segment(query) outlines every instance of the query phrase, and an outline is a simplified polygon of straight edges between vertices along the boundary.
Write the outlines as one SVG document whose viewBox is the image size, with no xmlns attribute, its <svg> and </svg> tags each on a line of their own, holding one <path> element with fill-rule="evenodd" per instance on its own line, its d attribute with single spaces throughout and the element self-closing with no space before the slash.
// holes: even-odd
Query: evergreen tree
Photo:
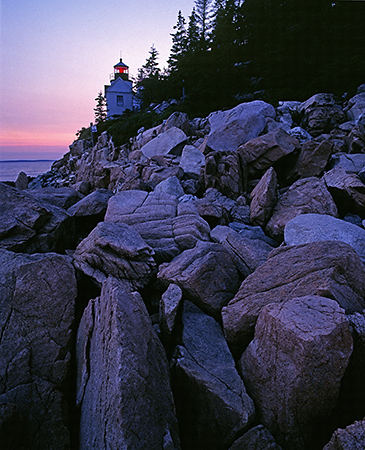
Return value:
<svg viewBox="0 0 365 450">
<path fill-rule="evenodd" d="M 149 52 L 149 56 L 146 61 L 146 62 L 142 67 L 138 69 L 138 79 L 136 84 L 137 92 L 137 98 L 140 100 L 142 108 L 148 107 L 152 103 L 164 100 L 164 78 L 160 74 L 160 69 L 158 66 L 158 52 L 154 45 L 152 45 Z"/>
<path fill-rule="evenodd" d="M 98 124 L 104 122 L 107 116 L 106 101 L 106 99 L 102 94 L 101 90 L 98 95 L 95 99 L 96 103 L 96 107 L 94 108 L 95 116 L 95 123 Z"/>
<path fill-rule="evenodd" d="M 173 71 L 178 69 L 179 63 L 187 50 L 188 39 L 186 27 L 186 21 L 179 9 L 178 15 L 177 24 L 172 28 L 177 31 L 173 34 L 171 34 L 172 38 L 172 46 L 170 56 L 168 60 L 168 69 L 170 73 Z"/>
<path fill-rule="evenodd" d="M 187 34 L 187 48 L 189 52 L 193 52 L 193 51 L 197 50 L 199 43 L 199 31 L 198 18 L 194 7 L 191 14 L 189 17 L 188 27 Z"/>
<path fill-rule="evenodd" d="M 207 44 L 208 38 L 209 33 L 211 29 L 212 9 L 212 3 L 211 5 L 212 0 L 195 0 L 195 10 L 198 21 L 199 31 L 201 44 L 204 49 Z"/>
<path fill-rule="evenodd" d="M 143 67 L 138 69 L 138 80 L 141 81 L 145 79 L 158 78 L 159 76 L 160 70 L 158 66 L 158 56 L 159 54 L 157 50 L 154 45 L 153 43 L 152 45 L 149 52 L 150 56 L 147 58 L 146 63 L 142 66 Z"/>
</svg>

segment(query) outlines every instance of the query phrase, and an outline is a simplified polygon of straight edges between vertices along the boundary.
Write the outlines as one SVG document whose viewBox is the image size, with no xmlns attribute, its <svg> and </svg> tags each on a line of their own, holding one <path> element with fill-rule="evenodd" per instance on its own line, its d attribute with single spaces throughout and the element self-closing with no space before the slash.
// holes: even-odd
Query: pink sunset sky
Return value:
<svg viewBox="0 0 365 450">
<path fill-rule="evenodd" d="M 58 159 L 68 151 L 68 146 L 74 141 L 76 131 L 94 121 L 95 98 L 109 81 L 109 76 L 122 53 L 123 60 L 129 67 L 132 76 L 137 74 L 137 69 L 143 65 L 149 55 L 150 48 L 153 43 L 160 53 L 159 62 L 162 69 L 165 65 L 170 53 L 172 28 L 176 24 L 178 11 L 181 10 L 187 20 L 194 6 L 194 0 L 107 0 L 1 0 L 0 9 L 0 90 L 0 160 L 21 159 Z"/>
</svg>

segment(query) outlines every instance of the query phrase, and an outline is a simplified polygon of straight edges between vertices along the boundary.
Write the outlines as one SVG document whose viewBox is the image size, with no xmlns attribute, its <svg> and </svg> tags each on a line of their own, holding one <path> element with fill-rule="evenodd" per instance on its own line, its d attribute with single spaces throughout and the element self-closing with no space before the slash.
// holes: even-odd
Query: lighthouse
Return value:
<svg viewBox="0 0 365 450">
<path fill-rule="evenodd" d="M 110 85 L 105 85 L 104 89 L 105 91 L 105 96 L 107 104 L 107 119 L 117 115 L 123 114 L 123 112 L 128 109 L 133 110 L 133 104 L 132 81 L 129 80 L 129 68 L 121 59 L 118 63 L 114 65 L 114 71 L 110 77 Z"/>
</svg>

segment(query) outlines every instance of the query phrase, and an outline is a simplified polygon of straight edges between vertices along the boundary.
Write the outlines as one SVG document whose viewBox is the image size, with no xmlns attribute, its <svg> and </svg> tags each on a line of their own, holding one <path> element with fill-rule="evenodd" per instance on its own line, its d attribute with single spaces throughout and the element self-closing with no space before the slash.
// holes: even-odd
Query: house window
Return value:
<svg viewBox="0 0 365 450">
<path fill-rule="evenodd" d="M 124 96 L 122 95 L 117 95 L 117 106 L 124 106 Z"/>
</svg>

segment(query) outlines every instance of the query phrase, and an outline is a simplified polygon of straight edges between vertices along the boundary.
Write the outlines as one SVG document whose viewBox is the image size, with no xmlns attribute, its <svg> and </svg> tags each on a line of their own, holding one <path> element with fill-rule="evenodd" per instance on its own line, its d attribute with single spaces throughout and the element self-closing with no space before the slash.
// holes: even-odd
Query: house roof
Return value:
<svg viewBox="0 0 365 450">
<path fill-rule="evenodd" d="M 121 79 L 123 78 L 118 78 L 113 81 L 112 81 L 110 85 L 105 85 L 105 95 L 108 90 L 109 93 L 116 92 L 127 93 L 131 93 L 132 91 L 132 81 L 126 80 L 128 81 Z"/>
</svg>

